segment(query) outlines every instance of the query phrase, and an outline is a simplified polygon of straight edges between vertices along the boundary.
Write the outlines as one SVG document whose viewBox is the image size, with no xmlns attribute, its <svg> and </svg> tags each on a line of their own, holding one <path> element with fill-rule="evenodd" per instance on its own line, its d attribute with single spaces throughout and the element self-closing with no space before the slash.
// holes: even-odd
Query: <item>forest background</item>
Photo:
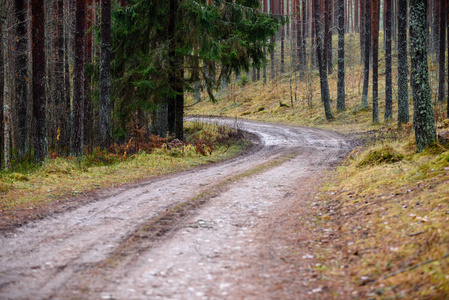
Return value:
<svg viewBox="0 0 449 300">
<path fill-rule="evenodd" d="M 211 144 L 238 133 L 196 125 L 184 131 L 183 113 L 226 116 L 322 127 L 352 134 L 362 133 L 366 143 L 351 154 L 321 195 L 323 213 L 314 221 L 342 233 L 340 241 L 327 249 L 318 268 L 323 280 L 344 273 L 353 284 L 360 284 L 360 292 L 377 295 L 411 293 L 431 298 L 447 294 L 447 249 L 449 235 L 444 225 L 449 211 L 447 189 L 449 155 L 444 145 L 449 127 L 447 97 L 448 8 L 445 0 L 414 1 L 398 0 L 163 1 L 3 0 L 1 4 L 0 117 L 3 121 L 0 127 L 2 212 L 14 216 L 25 207 L 39 207 L 63 195 L 144 177 L 150 168 L 134 177 L 121 178 L 127 165 L 160 158 L 139 155 L 169 155 L 168 165 L 150 171 L 158 174 L 221 158 L 240 151 L 244 145 L 229 153 Z M 74 182 L 83 177 L 87 184 L 61 190 L 64 175 Z M 333 263 L 328 263 L 329 253 L 337 253 Z M 100 183 L 94 179 L 100 175 L 104 180 Z M 116 178 L 107 179 L 110 172 Z"/>
</svg>

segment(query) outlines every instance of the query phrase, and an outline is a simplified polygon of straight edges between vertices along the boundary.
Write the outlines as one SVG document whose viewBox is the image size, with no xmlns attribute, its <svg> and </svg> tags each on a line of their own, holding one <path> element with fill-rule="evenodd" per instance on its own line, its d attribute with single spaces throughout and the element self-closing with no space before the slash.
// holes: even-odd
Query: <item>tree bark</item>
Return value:
<svg viewBox="0 0 449 300">
<path fill-rule="evenodd" d="M 378 92 L 378 57 L 379 35 L 379 4 L 380 4 L 379 0 L 372 0 L 372 44 L 373 66 L 373 110 L 372 119 L 373 123 L 379 123 L 379 115 Z"/>
<path fill-rule="evenodd" d="M 445 99 L 445 66 L 446 34 L 446 16 L 447 0 L 441 0 L 440 7 L 440 24 L 439 29 L 440 33 L 439 42 L 439 85 L 438 102 L 443 103 Z"/>
<path fill-rule="evenodd" d="M 407 49 L 407 0 L 398 0 L 398 68 L 398 121 L 399 125 L 409 122 L 409 118 L 408 81 L 408 72 Z"/>
<path fill-rule="evenodd" d="M 16 65 L 17 69 L 16 78 L 16 109 L 18 125 L 18 130 L 17 151 L 19 159 L 23 159 L 29 152 L 29 133 L 28 126 L 29 120 L 27 106 L 28 108 L 28 67 L 27 44 L 27 28 L 26 17 L 25 0 L 15 0 L 15 13 L 17 25 L 16 28 L 17 36 L 16 43 L 17 55 L 16 57 L 17 61 Z"/>
<path fill-rule="evenodd" d="M 101 0 L 101 42 L 100 75 L 100 141 L 101 139 L 100 145 L 102 149 L 109 147 L 110 143 L 110 117 L 111 113 L 110 94 L 111 76 L 110 72 L 111 54 L 111 0 Z"/>
<path fill-rule="evenodd" d="M 325 56 L 326 54 L 326 63 L 328 71 L 328 74 L 332 74 L 333 70 L 332 53 L 332 31 L 331 27 L 332 21 L 332 0 L 325 0 L 325 16 L 324 14 L 325 20 L 325 41 L 326 45 L 325 47 L 326 51 Z"/>
<path fill-rule="evenodd" d="M 65 107 L 64 90 L 65 92 L 64 73 L 64 26 L 64 0 L 57 0 L 56 6 L 56 10 L 55 15 L 57 16 L 56 21 L 56 39 L 55 44 L 57 53 L 56 58 L 54 77 L 54 87 L 53 89 L 56 93 L 55 97 L 56 113 L 56 123 L 58 134 L 57 141 L 59 150 L 62 150 L 66 145 L 66 138 L 67 134 L 64 129 L 66 128 L 64 124 L 66 119 L 64 105 Z"/>
<path fill-rule="evenodd" d="M 85 33 L 86 11 L 86 4 L 85 0 L 76 0 L 75 28 L 76 26 L 75 45 L 74 80 L 73 107 L 73 123 L 72 154 L 75 156 L 81 156 L 83 153 L 84 129 L 84 115 L 85 103 L 84 80 L 85 50 Z"/>
<path fill-rule="evenodd" d="M 427 18 L 427 2 L 420 0 L 410 0 L 410 13 L 411 61 L 411 84 L 413 96 L 414 108 L 414 124 L 416 144 L 418 153 L 423 151 L 428 145 L 436 141 L 436 134 L 435 123 L 432 106 L 429 81 L 427 57 L 428 56 L 426 30 Z"/>
<path fill-rule="evenodd" d="M 92 92 L 92 78 L 90 72 L 85 72 L 84 84 L 85 98 L 84 126 L 84 145 L 92 146 L 93 140 L 93 115 Z M 92 63 L 93 37 L 92 33 L 93 17 L 93 11 L 92 0 L 86 0 L 86 26 L 85 33 L 86 31 L 85 61 L 85 65 L 93 64 Z"/>
<path fill-rule="evenodd" d="M 285 26 L 282 26 L 281 29 L 281 63 L 280 70 L 281 76 L 285 71 Z M 284 15 L 284 0 L 278 0 L 280 1 L 279 6 L 279 13 L 280 15 Z"/>
<path fill-rule="evenodd" d="M 325 111 L 325 116 L 327 120 L 332 120 L 333 116 L 331 111 L 330 100 L 330 96 L 328 83 L 327 70 L 326 66 L 324 62 L 324 57 L 326 54 L 323 48 L 323 40 L 322 38 L 323 34 L 321 29 L 320 14 L 320 0 L 314 0 L 315 10 L 315 20 L 317 53 L 317 57 L 319 68 L 320 81 L 321 95 L 322 101 L 324 105 Z"/>
<path fill-rule="evenodd" d="M 370 59 L 371 37 L 371 0 L 365 0 L 364 19 L 364 23 L 365 27 L 364 32 L 364 76 L 363 84 L 362 99 L 361 108 L 368 108 L 368 95 L 369 77 Z"/>
<path fill-rule="evenodd" d="M 34 159 L 37 164 L 45 160 L 48 155 L 48 148 L 46 124 L 46 95 L 45 86 L 46 82 L 45 77 L 46 66 L 45 53 L 45 27 L 44 0 L 32 0 L 32 53 L 33 61 L 32 65 L 33 77 L 33 108 L 34 130 Z"/>
<path fill-rule="evenodd" d="M 345 68 L 344 64 L 345 58 L 345 29 L 344 18 L 345 0 L 338 0 L 338 69 L 337 92 L 337 110 L 341 111 L 345 110 Z"/>
<path fill-rule="evenodd" d="M 5 82 L 4 73 L 4 64 L 3 33 L 3 17 L 4 16 L 0 15 L 0 121 L 1 119 L 0 128 L 0 170 L 2 170 L 3 163 L 2 156 L 3 158 L 4 140 L 4 112 L 3 114 L 4 106 L 4 86 Z M 2 1 L 0 4 L 0 11 L 4 11 L 4 6 Z"/>
<path fill-rule="evenodd" d="M 386 79 L 385 94 L 385 110 L 384 119 L 392 119 L 392 69 L 391 46 L 391 38 L 392 34 L 391 21 L 391 9 L 392 5 L 391 0 L 385 0 L 384 5 L 385 3 L 385 64 Z"/>
</svg>

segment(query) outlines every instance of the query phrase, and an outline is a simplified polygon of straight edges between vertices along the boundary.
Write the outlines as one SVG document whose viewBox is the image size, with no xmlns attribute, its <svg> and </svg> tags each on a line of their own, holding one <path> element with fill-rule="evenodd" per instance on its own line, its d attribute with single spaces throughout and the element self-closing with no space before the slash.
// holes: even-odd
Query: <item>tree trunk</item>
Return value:
<svg viewBox="0 0 449 300">
<path fill-rule="evenodd" d="M 322 36 L 323 36 L 321 28 L 320 15 L 320 0 L 314 0 L 315 12 L 315 23 L 316 33 L 317 57 L 319 68 L 320 81 L 321 95 L 322 101 L 324 105 L 325 111 L 325 115 L 327 120 L 332 120 L 333 118 L 331 110 L 330 101 L 330 96 L 328 82 L 327 74 L 327 70 L 326 66 L 324 62 L 324 57 L 326 54 L 323 48 L 323 41 Z"/>
<path fill-rule="evenodd" d="M 92 146 L 93 140 L 93 108 L 91 96 L 92 96 L 92 78 L 90 73 L 85 73 L 84 83 L 85 97 L 84 129 L 84 145 Z M 92 0 L 86 0 L 86 28 L 85 65 L 93 64 L 92 63 L 93 35 L 92 34 L 93 11 Z"/>
<path fill-rule="evenodd" d="M 3 109 L 3 116 L 4 154 L 4 170 L 11 170 L 10 144 L 11 145 L 11 102 L 11 87 L 13 83 L 13 80 L 11 75 L 12 71 L 11 62 L 13 62 L 11 51 L 15 44 L 11 40 L 11 32 L 10 32 L 14 22 L 9 14 L 4 15 L 5 20 L 6 18 L 5 27 L 3 30 L 3 34 L 5 43 L 4 56 L 4 88 L 3 101 L 4 101 L 2 109 Z"/>
<path fill-rule="evenodd" d="M 65 106 L 64 91 L 65 87 L 64 78 L 64 10 L 64 0 L 57 0 L 55 13 L 56 17 L 56 35 L 55 44 L 57 53 L 56 58 L 54 77 L 54 85 L 53 89 L 55 92 L 56 118 L 56 123 L 58 134 L 57 141 L 59 150 L 62 150 L 66 145 L 63 143 L 67 142 L 61 137 L 66 135 L 64 123 L 66 118 L 65 113 L 64 104 Z"/>
<path fill-rule="evenodd" d="M 85 0 L 76 0 L 76 8 L 75 21 L 76 25 L 75 48 L 74 78 L 73 109 L 73 123 L 72 154 L 75 156 L 80 156 L 83 154 L 84 128 L 84 112 L 85 104 L 84 81 L 85 48 L 85 32 L 86 10 L 86 4 Z"/>
<path fill-rule="evenodd" d="M 100 145 L 102 149 L 109 147 L 110 143 L 110 116 L 111 112 L 110 97 L 110 91 L 111 77 L 110 73 L 111 53 L 111 0 L 101 0 L 101 47 L 100 70 L 100 138 L 101 140 Z"/>
<path fill-rule="evenodd" d="M 184 78 L 183 59 L 182 57 L 177 57 L 176 70 L 177 75 L 176 76 L 177 79 L 174 85 L 175 90 L 176 94 L 175 101 L 175 137 L 183 142 L 184 137 L 183 134 L 183 126 L 184 118 L 183 120 L 184 112 L 184 81 L 183 83 Z"/>
<path fill-rule="evenodd" d="M 365 0 L 364 18 L 364 22 L 365 26 L 364 35 L 364 74 L 363 87 L 361 108 L 368 108 L 368 92 L 369 78 L 370 58 L 371 36 L 371 0 Z"/>
<path fill-rule="evenodd" d="M 285 71 L 285 26 L 282 26 L 281 29 L 281 63 L 280 70 L 281 76 Z M 284 15 L 284 9 L 283 11 L 284 5 L 283 6 L 284 0 L 278 0 L 280 1 L 279 8 L 279 13 L 280 15 Z"/>
<path fill-rule="evenodd" d="M 44 0 L 32 0 L 32 53 L 33 61 L 32 65 L 33 77 L 33 108 L 34 130 L 34 159 L 37 164 L 45 160 L 48 155 L 48 148 L 46 124 L 46 111 L 45 70 L 45 29 Z"/>
<path fill-rule="evenodd" d="M 409 122 L 409 118 L 408 81 L 408 72 L 407 49 L 407 0 L 398 0 L 398 68 L 398 122 L 400 126 L 400 124 Z"/>
<path fill-rule="evenodd" d="M 0 128 L 0 170 L 2 170 L 3 163 L 2 156 L 3 158 L 4 140 L 4 112 L 3 114 L 4 106 L 4 82 L 5 84 L 4 75 L 4 64 L 3 33 L 3 17 L 4 16 L 0 15 L 0 121 L 1 119 Z M 3 2 L 0 2 L 0 11 L 4 11 L 4 7 Z"/>
<path fill-rule="evenodd" d="M 345 42 L 344 13 L 345 5 L 344 0 L 338 0 L 338 69 L 337 92 L 337 110 L 341 111 L 345 110 L 345 68 L 344 64 L 345 56 Z"/>
<path fill-rule="evenodd" d="M 392 34 L 391 27 L 391 10 L 392 6 L 391 0 L 385 0 L 385 60 L 386 83 L 385 90 L 385 110 L 384 119 L 392 119 L 392 68 L 391 63 L 392 65 L 391 50 L 391 38 Z"/>
<path fill-rule="evenodd" d="M 301 75 L 303 71 L 302 66 L 302 35 L 301 26 L 302 28 L 301 21 L 300 0 L 296 0 L 295 3 L 295 10 L 294 10 L 296 14 L 295 22 L 296 26 L 296 50 L 297 64 L 295 69 L 299 71 Z"/>
<path fill-rule="evenodd" d="M 427 14 L 427 2 L 420 0 L 410 0 L 410 13 L 411 61 L 411 84 L 413 96 L 414 108 L 414 124 L 416 144 L 418 153 L 423 151 L 428 145 L 436 141 L 436 134 L 435 123 L 432 106 L 429 81 L 427 57 L 428 57 L 426 34 Z"/>
<path fill-rule="evenodd" d="M 379 34 L 379 4 L 380 4 L 379 0 L 372 0 L 372 44 L 373 66 L 373 110 L 372 119 L 373 123 L 379 123 L 379 115 L 378 92 L 378 56 Z"/>
<path fill-rule="evenodd" d="M 439 42 L 439 85 L 438 102 L 443 103 L 445 99 L 445 66 L 446 34 L 446 20 L 447 12 L 446 14 L 447 4 L 446 0 L 441 0 L 440 7 L 440 24 L 439 29 L 440 33 Z"/>
<path fill-rule="evenodd" d="M 333 61 L 332 40 L 332 33 L 333 31 L 331 27 L 332 21 L 332 0 L 325 0 L 326 9 L 325 20 L 325 27 L 327 27 L 325 30 L 327 49 L 326 53 L 327 59 L 326 58 L 328 73 L 332 75 L 333 69 Z"/>
<path fill-rule="evenodd" d="M 170 13 L 168 27 L 169 36 L 171 40 L 169 59 L 170 68 L 169 83 L 173 94 L 170 98 L 168 104 L 168 125 L 169 133 L 174 135 L 178 140 L 183 140 L 183 125 L 184 103 L 184 72 L 183 68 L 184 62 L 184 58 L 176 54 L 176 49 L 181 46 L 175 32 L 175 23 L 177 19 L 179 4 L 178 0 L 170 0 Z M 212 68 L 208 73 L 215 78 L 214 69 L 214 65 L 212 64 Z"/>
<path fill-rule="evenodd" d="M 16 29 L 17 35 L 16 57 L 17 61 L 16 65 L 17 69 L 16 78 L 16 109 L 18 125 L 17 146 L 17 151 L 19 159 L 23 159 L 29 152 L 29 133 L 28 126 L 29 120 L 27 108 L 28 106 L 28 67 L 27 44 L 27 28 L 26 17 L 25 0 L 15 0 L 15 12 L 17 25 Z"/>
<path fill-rule="evenodd" d="M 301 65 L 302 63 L 302 68 L 305 72 L 306 68 L 306 46 L 307 26 L 308 22 L 307 17 L 307 2 L 306 0 L 302 0 L 302 37 L 301 46 L 302 58 Z"/>
</svg>

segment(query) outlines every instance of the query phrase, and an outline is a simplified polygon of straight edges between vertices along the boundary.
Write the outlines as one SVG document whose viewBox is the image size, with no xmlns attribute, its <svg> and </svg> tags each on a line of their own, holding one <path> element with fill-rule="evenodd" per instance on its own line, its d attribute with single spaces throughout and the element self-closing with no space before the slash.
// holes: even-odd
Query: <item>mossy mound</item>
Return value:
<svg viewBox="0 0 449 300">
<path fill-rule="evenodd" d="M 390 146 L 386 145 L 381 148 L 369 151 L 365 156 L 358 164 L 359 168 L 360 167 L 368 165 L 378 165 L 384 163 L 393 163 L 401 161 L 404 159 L 404 155 L 400 153 L 394 149 Z"/>
</svg>

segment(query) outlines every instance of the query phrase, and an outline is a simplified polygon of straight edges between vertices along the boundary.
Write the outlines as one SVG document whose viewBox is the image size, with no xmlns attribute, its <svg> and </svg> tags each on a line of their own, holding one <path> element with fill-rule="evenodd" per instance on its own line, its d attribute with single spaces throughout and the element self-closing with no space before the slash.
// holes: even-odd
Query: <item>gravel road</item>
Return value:
<svg viewBox="0 0 449 300">
<path fill-rule="evenodd" d="M 246 154 L 230 160 L 120 188 L 98 192 L 95 196 L 96 200 L 80 207 L 33 222 L 0 236 L 0 299 L 274 299 L 298 299 L 303 292 L 307 298 L 307 289 L 293 288 L 294 282 L 287 278 L 301 278 L 300 269 L 290 266 L 279 269 L 282 262 L 280 256 L 286 247 L 277 234 L 283 231 L 283 218 L 293 211 L 298 211 L 306 197 L 317 188 L 326 171 L 338 164 L 352 148 L 343 135 L 323 130 L 216 118 L 203 120 L 237 127 L 256 136 L 255 144 Z"/>
</svg>

